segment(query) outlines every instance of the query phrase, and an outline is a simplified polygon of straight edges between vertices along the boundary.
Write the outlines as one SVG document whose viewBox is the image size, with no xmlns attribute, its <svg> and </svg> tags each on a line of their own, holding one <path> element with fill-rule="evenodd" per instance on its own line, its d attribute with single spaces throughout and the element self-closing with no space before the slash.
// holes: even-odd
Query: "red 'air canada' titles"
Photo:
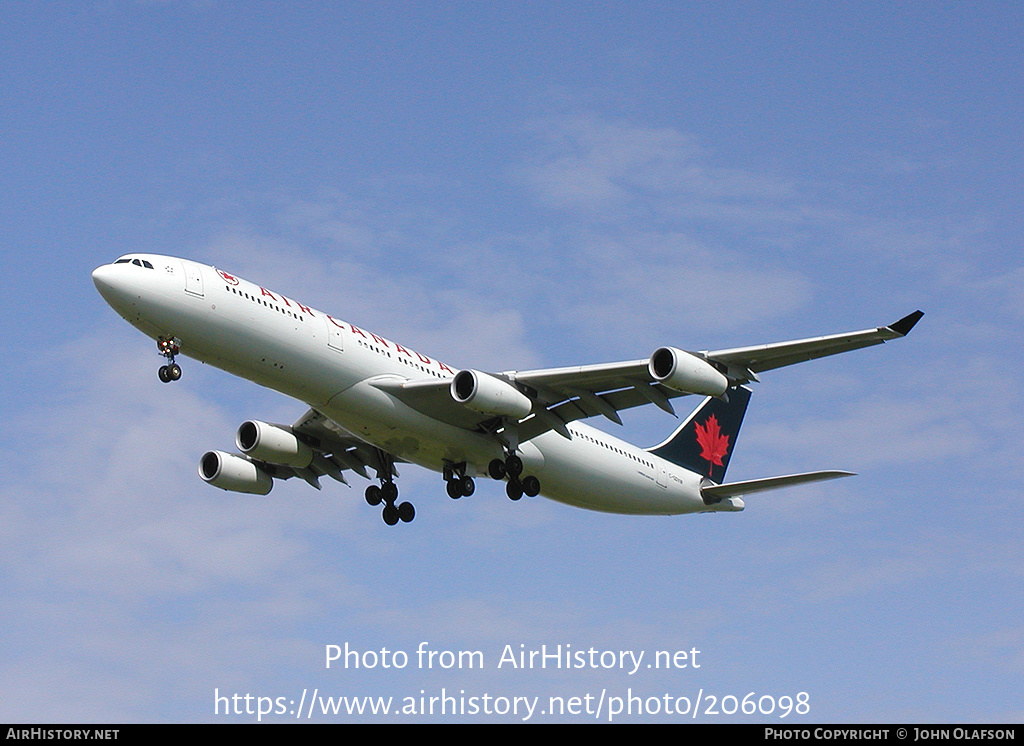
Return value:
<svg viewBox="0 0 1024 746">
<path fill-rule="evenodd" d="M 394 342 L 390 343 L 385 339 L 375 334 L 366 332 L 351 324 L 336 319 L 328 314 L 324 314 L 329 321 L 340 329 L 349 328 L 352 334 L 357 334 L 368 340 L 372 340 L 383 347 L 389 349 L 393 346 L 396 351 L 404 354 L 410 358 L 416 358 L 425 365 L 436 364 L 442 370 L 454 375 L 455 371 L 440 361 L 433 360 L 417 352 L 409 350 Z M 293 304 L 303 312 L 315 318 L 315 314 L 311 308 L 295 301 L 290 301 L 284 296 L 280 294 L 280 301 L 290 308 Z M 269 297 L 275 301 L 279 300 L 278 296 L 260 285 L 261 295 Z"/>
<path fill-rule="evenodd" d="M 378 344 L 389 350 L 393 344 L 396 351 L 403 353 L 411 359 L 415 355 L 423 364 L 427 365 L 436 364 L 440 369 L 448 372 L 454 375 L 454 371 L 442 362 L 433 360 L 415 351 L 411 352 L 397 343 L 390 343 L 385 339 L 378 336 L 372 333 L 368 333 L 353 325 L 335 319 L 326 313 L 325 315 L 330 322 L 341 329 L 349 328 L 353 334 L 357 334 L 368 340 L 371 339 Z"/>
<path fill-rule="evenodd" d="M 340 329 L 348 328 L 353 334 L 357 334 L 368 340 L 372 339 L 377 344 L 387 349 L 394 347 L 395 351 L 403 353 L 410 358 L 415 358 L 425 365 L 437 365 L 439 369 L 454 375 L 455 371 L 441 361 L 434 360 L 415 351 L 411 351 L 396 343 L 387 340 L 371 332 L 366 332 L 351 324 L 336 319 L 328 314 L 323 315 L 335 326 Z M 291 301 L 282 294 L 276 294 L 262 286 L 258 286 L 262 297 L 267 297 L 276 302 L 283 302 L 288 308 L 296 307 L 302 312 L 312 317 L 317 316 L 311 308 L 296 301 Z M 219 276 L 230 285 L 238 286 L 239 282 L 238 278 L 220 269 L 216 269 Z"/>
</svg>

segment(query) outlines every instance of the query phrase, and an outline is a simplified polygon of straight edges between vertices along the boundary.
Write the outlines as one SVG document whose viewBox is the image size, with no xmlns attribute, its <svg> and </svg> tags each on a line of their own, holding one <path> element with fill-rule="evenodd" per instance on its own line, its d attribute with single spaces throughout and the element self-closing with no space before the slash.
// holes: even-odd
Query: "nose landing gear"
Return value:
<svg viewBox="0 0 1024 746">
<path fill-rule="evenodd" d="M 160 337 L 157 342 L 157 346 L 160 354 L 167 358 L 168 364 L 160 367 L 158 371 L 158 376 L 161 382 L 167 383 L 180 379 L 182 372 L 180 367 L 175 361 L 175 357 L 181 349 L 176 338 L 166 338 Z"/>
</svg>

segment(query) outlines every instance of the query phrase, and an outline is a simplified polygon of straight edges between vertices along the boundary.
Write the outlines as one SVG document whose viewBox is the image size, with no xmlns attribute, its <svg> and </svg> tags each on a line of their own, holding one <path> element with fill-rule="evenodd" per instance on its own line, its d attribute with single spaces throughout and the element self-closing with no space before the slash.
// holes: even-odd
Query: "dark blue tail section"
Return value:
<svg viewBox="0 0 1024 746">
<path fill-rule="evenodd" d="M 727 390 L 727 399 L 708 397 L 671 436 L 661 444 L 647 450 L 651 453 L 721 484 L 724 480 L 725 474 L 750 397 L 751 391 L 743 386 Z"/>
</svg>

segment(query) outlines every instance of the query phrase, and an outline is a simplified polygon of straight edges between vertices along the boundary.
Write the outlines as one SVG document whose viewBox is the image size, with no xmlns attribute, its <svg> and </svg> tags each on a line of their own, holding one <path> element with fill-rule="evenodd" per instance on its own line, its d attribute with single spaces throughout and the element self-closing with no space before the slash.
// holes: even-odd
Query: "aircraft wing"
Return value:
<svg viewBox="0 0 1024 746">
<path fill-rule="evenodd" d="M 741 377 L 744 369 L 748 374 L 747 380 L 757 380 L 756 373 L 805 361 L 874 345 L 905 336 L 924 314 L 920 311 L 916 311 L 888 326 L 853 332 L 765 345 L 703 352 L 701 356 L 728 366 L 730 379 L 734 371 Z"/>
<path fill-rule="evenodd" d="M 648 360 L 532 371 L 488 374 L 515 386 L 533 401 L 532 412 L 520 421 L 519 440 L 526 440 L 553 429 L 567 436 L 566 423 L 602 414 L 620 425 L 618 411 L 652 402 L 674 415 L 669 399 L 685 395 L 654 382 L 647 369 Z M 391 394 L 417 411 L 444 422 L 470 430 L 494 431 L 501 426 L 500 419 L 459 406 L 451 397 L 449 381 L 411 381 L 392 376 L 384 376 L 370 381 L 374 386 Z"/>
<path fill-rule="evenodd" d="M 505 377 L 521 386 L 535 389 L 534 401 L 545 406 L 542 412 L 537 406 L 530 418 L 521 424 L 521 438 L 528 439 L 550 429 L 563 430 L 566 422 L 601 414 L 620 424 L 616 411 L 652 402 L 669 413 L 675 414 L 669 399 L 686 395 L 656 382 L 651 376 L 647 359 L 610 364 L 505 373 Z M 889 325 L 866 330 L 757 346 L 693 353 L 727 374 L 731 387 L 758 380 L 756 373 L 878 344 L 905 336 L 924 314 L 916 311 Z"/>
<path fill-rule="evenodd" d="M 461 406 L 451 397 L 449 380 L 411 380 L 393 375 L 384 375 L 369 379 L 369 384 L 392 395 L 417 411 L 435 419 L 464 429 L 473 430 L 480 428 L 482 424 L 494 418 Z"/>
<path fill-rule="evenodd" d="M 533 402 L 532 411 L 518 423 L 518 438 L 523 442 L 552 429 L 569 438 L 566 424 L 576 420 L 601 415 L 620 425 L 619 411 L 651 403 L 674 415 L 671 399 L 688 395 L 655 381 L 650 372 L 648 359 L 612 363 L 489 374 L 513 385 Z M 727 376 L 731 387 L 758 380 L 757 373 L 805 361 L 874 345 L 905 336 L 924 314 L 917 311 L 890 325 L 854 332 L 757 346 L 690 353 L 708 362 Z M 418 411 L 458 427 L 494 431 L 501 426 L 499 419 L 460 406 L 452 400 L 448 381 L 408 381 L 391 375 L 372 382 Z"/>
<path fill-rule="evenodd" d="M 647 404 L 654 404 L 670 414 L 676 415 L 670 400 L 687 394 L 674 390 L 655 381 L 649 372 L 647 359 L 635 361 L 505 373 L 508 379 L 526 390 L 535 403 L 534 412 L 520 424 L 520 438 L 526 440 L 552 429 L 569 436 L 565 424 L 576 420 L 601 415 L 621 426 L 619 411 Z"/>
<path fill-rule="evenodd" d="M 329 418 L 313 409 L 309 409 L 290 429 L 313 449 L 316 454 L 312 463 L 303 469 L 277 465 L 272 476 L 286 479 L 296 475 L 319 489 L 319 476 L 328 476 L 346 484 L 342 471 L 351 470 L 368 479 L 367 467 L 372 468 L 379 474 L 384 468 L 379 451 L 373 446 L 344 430 Z"/>
</svg>

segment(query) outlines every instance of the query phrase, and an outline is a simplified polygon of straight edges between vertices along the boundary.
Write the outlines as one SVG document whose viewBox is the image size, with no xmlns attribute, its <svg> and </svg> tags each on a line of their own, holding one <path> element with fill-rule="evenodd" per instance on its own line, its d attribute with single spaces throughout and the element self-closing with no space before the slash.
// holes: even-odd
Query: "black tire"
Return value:
<svg viewBox="0 0 1024 746">
<path fill-rule="evenodd" d="M 523 471 L 523 462 L 521 458 L 514 454 L 510 454 L 505 461 L 505 466 L 507 475 L 513 478 L 517 478 Z"/>
<path fill-rule="evenodd" d="M 396 525 L 400 518 L 400 514 L 399 509 L 392 505 L 386 505 L 382 512 L 382 517 L 385 524 L 392 526 Z"/>
<path fill-rule="evenodd" d="M 415 509 L 411 502 L 403 502 L 398 506 L 397 510 L 399 518 L 402 522 L 409 523 L 415 518 Z"/>
<path fill-rule="evenodd" d="M 398 487 L 391 481 L 385 483 L 381 486 L 382 496 L 385 502 L 391 504 L 398 498 Z"/>
<path fill-rule="evenodd" d="M 460 488 L 462 496 L 467 497 L 472 496 L 475 491 L 475 482 L 470 476 L 463 476 L 459 482 Z"/>
<path fill-rule="evenodd" d="M 532 475 L 524 478 L 522 481 L 523 492 L 529 497 L 534 497 L 538 495 L 540 491 L 540 483 L 538 478 Z"/>
<path fill-rule="evenodd" d="M 167 368 L 170 381 L 176 381 L 181 378 L 182 372 L 180 366 L 176 364 L 172 364 Z"/>
<path fill-rule="evenodd" d="M 491 478 L 497 480 L 505 479 L 506 473 L 505 463 L 499 459 L 493 459 L 489 464 L 488 469 L 488 473 Z"/>
<path fill-rule="evenodd" d="M 509 498 L 514 501 L 518 501 L 523 495 L 523 489 L 521 484 L 517 481 L 509 481 L 506 488 L 506 493 Z"/>
<path fill-rule="evenodd" d="M 375 485 L 371 485 L 366 488 L 365 495 L 366 502 L 371 506 L 378 506 L 382 501 L 381 489 Z"/>
<path fill-rule="evenodd" d="M 454 478 L 447 481 L 446 486 L 447 493 L 451 499 L 459 499 L 462 495 L 462 488 L 460 480 L 458 478 Z"/>
<path fill-rule="evenodd" d="M 168 366 L 161 366 L 158 371 L 158 376 L 160 381 L 165 383 L 169 383 L 171 379 L 169 373 Z"/>
</svg>

